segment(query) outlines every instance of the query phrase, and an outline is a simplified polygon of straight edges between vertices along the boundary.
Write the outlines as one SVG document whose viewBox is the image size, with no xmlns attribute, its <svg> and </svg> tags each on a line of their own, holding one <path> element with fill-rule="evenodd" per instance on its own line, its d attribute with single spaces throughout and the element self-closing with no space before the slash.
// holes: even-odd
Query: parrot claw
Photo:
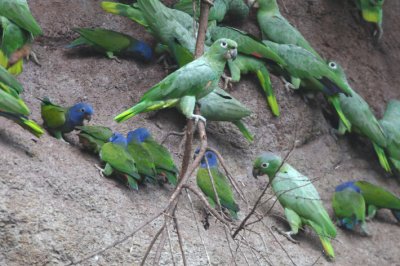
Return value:
<svg viewBox="0 0 400 266">
<path fill-rule="evenodd" d="M 37 57 L 36 53 L 32 50 L 31 50 L 28 55 L 27 58 L 29 61 L 32 56 L 32 60 L 30 61 L 32 61 L 39 66 L 41 66 L 41 65 Z"/>
<path fill-rule="evenodd" d="M 224 85 L 223 89 L 225 90 L 229 87 L 231 90 L 232 86 L 232 77 L 227 76 L 226 74 L 222 74 L 222 76 L 221 76 L 224 81 Z"/>
<path fill-rule="evenodd" d="M 280 78 L 283 83 L 284 83 L 284 87 L 285 87 L 287 91 L 291 91 L 296 89 L 296 87 L 285 79 L 282 75 Z"/>
<path fill-rule="evenodd" d="M 197 124 L 199 120 L 203 121 L 204 123 L 205 124 L 206 124 L 206 120 L 203 116 L 194 114 L 192 114 L 191 117 L 191 119 L 194 119 L 196 124 Z"/>
<path fill-rule="evenodd" d="M 96 164 L 94 164 L 95 168 L 99 170 L 99 174 L 104 178 L 105 178 L 105 176 L 103 172 L 104 172 L 104 169 L 103 169 L 99 166 Z"/>
<path fill-rule="evenodd" d="M 214 4 L 212 0 L 201 0 L 206 3 L 208 3 L 210 6 L 214 6 Z"/>
<path fill-rule="evenodd" d="M 287 231 L 287 232 L 280 229 L 274 226 L 272 228 L 277 232 L 282 235 L 286 237 L 289 241 L 295 244 L 299 244 L 299 241 L 296 240 L 292 238 L 292 234 L 295 234 L 291 231 Z"/>
</svg>

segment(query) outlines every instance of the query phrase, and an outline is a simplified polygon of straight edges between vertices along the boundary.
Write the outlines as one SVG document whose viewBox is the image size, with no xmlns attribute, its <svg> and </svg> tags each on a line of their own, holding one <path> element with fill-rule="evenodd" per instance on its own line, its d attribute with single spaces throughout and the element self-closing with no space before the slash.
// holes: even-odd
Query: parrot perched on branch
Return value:
<svg viewBox="0 0 400 266">
<path fill-rule="evenodd" d="M 227 60 L 236 58 L 237 52 L 237 43 L 228 39 L 218 39 L 202 56 L 172 73 L 157 84 L 144 94 L 138 104 L 118 115 L 114 119 L 118 122 L 122 122 L 140 113 L 171 107 L 178 105 L 183 114 L 189 119 L 200 119 L 205 121 L 204 117 L 194 114 L 195 102 L 210 93 L 218 83 L 221 76 Z"/>
<path fill-rule="evenodd" d="M 386 137 L 386 147 L 385 151 L 388 157 L 390 162 L 394 167 L 399 174 L 400 172 L 400 113 L 400 101 L 396 100 L 391 100 L 388 104 L 385 112 L 383 118 L 379 122 L 385 133 Z"/>
<path fill-rule="evenodd" d="M 327 257 L 333 259 L 334 257 L 334 251 L 330 241 L 336 237 L 336 229 L 324 207 L 317 191 L 310 180 L 291 166 L 283 161 L 280 157 L 270 152 L 264 152 L 255 159 L 253 166 L 253 176 L 257 177 L 260 175 L 268 175 L 272 188 L 278 199 L 285 211 L 285 215 L 290 225 L 291 231 L 284 233 L 288 238 L 292 239 L 291 235 L 296 234 L 303 225 L 308 225 L 316 232 L 319 237 Z"/>
<path fill-rule="evenodd" d="M 100 159 L 106 163 L 105 168 L 101 170 L 101 173 L 108 177 L 115 173 L 118 177 L 122 177 L 127 186 L 132 189 L 138 190 L 138 183 L 141 179 L 136 167 L 136 163 L 127 150 L 127 140 L 122 134 L 118 133 L 114 133 L 107 143 L 103 145 L 100 152 Z"/>
<path fill-rule="evenodd" d="M 32 120 L 29 120 L 28 117 L 30 113 L 29 109 L 24 102 L 20 97 L 20 95 L 23 91 L 23 87 L 4 67 L 0 66 L 0 116 L 1 116 L 13 121 L 36 136 L 36 137 L 40 137 L 44 133 L 43 129 Z"/>
<path fill-rule="evenodd" d="M 9 72 L 16 75 L 22 72 L 23 58 L 33 54 L 30 45 L 33 41 L 34 36 L 40 35 L 42 31 L 40 27 L 32 15 L 26 0 L 0 0 L 0 26 L 1 30 L 0 47 L 0 65 L 8 69 Z"/>
<path fill-rule="evenodd" d="M 232 189 L 229 182 L 228 178 L 218 170 L 218 162 L 217 155 L 212 151 L 208 150 L 204 155 L 201 161 L 200 166 L 197 172 L 196 180 L 198 186 L 206 196 L 211 206 L 211 207 L 215 208 L 217 205 L 217 195 L 222 208 L 223 207 L 229 211 L 230 215 L 233 219 L 238 219 L 237 213 L 240 211 L 239 207 L 235 201 Z M 198 148 L 195 154 L 198 154 L 199 150 Z M 216 194 L 214 191 L 213 182 L 214 183 Z M 209 170 L 211 174 L 210 177 Z"/>
<path fill-rule="evenodd" d="M 147 152 L 150 156 L 148 159 L 150 162 L 147 167 L 152 167 L 151 163 L 154 162 L 155 169 L 158 176 L 163 180 L 167 179 L 172 185 L 177 185 L 177 176 L 179 172 L 169 151 L 162 145 L 156 142 L 151 135 L 149 131 L 145 128 L 139 128 L 135 130 L 128 133 L 127 139 L 128 143 L 136 143 L 141 145 Z"/>
<path fill-rule="evenodd" d="M 281 14 L 276 0 L 257 0 L 258 5 L 257 16 L 257 20 L 261 30 L 263 39 L 266 40 L 281 44 L 293 44 L 301 47 L 309 51 L 322 60 L 318 53 L 313 49 L 309 43 L 298 30 L 287 21 Z"/>
<path fill-rule="evenodd" d="M 236 22 L 244 19 L 248 17 L 249 12 L 249 8 L 243 0 L 214 0 L 209 12 L 208 20 L 211 21 L 221 22 L 227 17 L 232 20 Z M 181 0 L 176 3 L 173 7 L 184 12 L 190 14 L 192 17 L 194 13 L 193 8 L 193 0 Z M 196 18 L 198 19 L 200 12 L 200 0 L 196 0 Z"/>
<path fill-rule="evenodd" d="M 368 235 L 369 234 L 366 228 L 365 219 L 372 219 L 376 214 L 377 210 L 382 209 L 390 209 L 397 221 L 400 222 L 400 198 L 388 191 L 378 186 L 365 181 L 351 181 L 340 184 L 336 188 L 335 193 L 332 201 L 332 205 L 336 216 L 339 220 L 338 221 L 339 225 L 347 229 L 354 230 L 360 225 L 361 232 Z"/>
<path fill-rule="evenodd" d="M 109 58 L 113 59 L 117 59 L 116 55 L 131 56 L 140 60 L 147 62 L 151 60 L 153 56 L 152 48 L 147 44 L 128 35 L 114 31 L 101 28 L 90 29 L 88 28 L 77 28 L 73 30 L 80 34 L 80 37 L 66 47 L 71 48 L 87 45 L 92 46 L 97 50 L 101 52 L 106 54 Z"/>
<path fill-rule="evenodd" d="M 102 126 L 77 126 L 76 129 L 81 131 L 78 133 L 79 141 L 83 146 L 83 147 L 89 151 L 95 153 L 93 154 L 98 154 L 100 151 L 103 145 L 109 141 L 113 134 L 112 130 L 110 128 Z"/>
<path fill-rule="evenodd" d="M 62 107 L 54 104 L 46 97 L 43 99 L 39 99 L 42 101 L 41 108 L 41 115 L 44 122 L 44 126 L 49 132 L 52 135 L 58 139 L 63 139 L 63 134 L 68 133 L 72 131 L 78 126 L 82 126 L 85 119 L 86 120 L 90 121 L 91 117 L 93 114 L 93 110 L 92 106 L 86 103 L 78 103 L 70 107 Z"/>
</svg>

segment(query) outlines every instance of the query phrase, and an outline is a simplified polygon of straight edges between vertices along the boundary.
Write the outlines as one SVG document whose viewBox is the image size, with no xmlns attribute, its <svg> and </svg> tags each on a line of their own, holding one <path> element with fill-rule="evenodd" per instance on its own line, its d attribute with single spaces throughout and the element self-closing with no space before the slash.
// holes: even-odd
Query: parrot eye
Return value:
<svg viewBox="0 0 400 266">
<path fill-rule="evenodd" d="M 223 48 L 227 48 L 227 42 L 223 41 L 222 43 L 221 41 L 221 47 Z"/>
<path fill-rule="evenodd" d="M 81 107 L 80 112 L 84 113 L 86 111 L 84 110 L 86 109 L 82 108 Z"/>
<path fill-rule="evenodd" d="M 330 62 L 329 65 L 330 68 L 333 69 L 337 69 L 337 66 L 335 62 Z"/>
<path fill-rule="evenodd" d="M 268 168 L 269 164 L 270 163 L 264 163 L 260 166 L 263 168 Z"/>
</svg>

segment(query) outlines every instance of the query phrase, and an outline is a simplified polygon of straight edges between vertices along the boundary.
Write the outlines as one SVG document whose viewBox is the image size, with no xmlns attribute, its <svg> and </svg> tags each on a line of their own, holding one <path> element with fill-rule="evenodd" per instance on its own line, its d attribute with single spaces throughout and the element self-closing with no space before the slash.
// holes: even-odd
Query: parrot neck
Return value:
<svg viewBox="0 0 400 266">
<path fill-rule="evenodd" d="M 258 1 L 259 5 L 259 11 L 267 13 L 272 15 L 276 14 L 280 14 L 279 7 L 276 1 L 277 0 L 260 0 Z"/>
</svg>

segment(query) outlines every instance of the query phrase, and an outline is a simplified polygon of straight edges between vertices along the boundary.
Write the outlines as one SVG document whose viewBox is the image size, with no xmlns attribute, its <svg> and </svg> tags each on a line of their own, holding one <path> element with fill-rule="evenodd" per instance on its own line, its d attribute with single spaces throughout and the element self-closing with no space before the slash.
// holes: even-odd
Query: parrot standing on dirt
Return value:
<svg viewBox="0 0 400 266">
<path fill-rule="evenodd" d="M 379 40 L 382 36 L 383 32 L 382 23 L 383 17 L 383 13 L 382 9 L 384 2 L 384 0 L 356 0 L 356 4 L 358 8 L 361 12 L 361 14 L 364 20 L 370 23 L 374 23 L 376 29 L 373 34 Z"/>
<path fill-rule="evenodd" d="M 221 22 L 221 21 L 225 20 L 226 16 L 235 21 L 236 22 L 244 19 L 248 17 L 249 12 L 249 8 L 243 0 L 214 0 L 209 12 L 208 20 L 211 21 Z M 173 7 L 186 13 L 192 16 L 194 15 L 193 6 L 193 0 L 181 0 L 176 3 Z M 196 18 L 198 18 L 200 13 L 200 0 L 196 1 Z"/>
<path fill-rule="evenodd" d="M 385 151 L 389 158 L 390 163 L 394 166 L 398 173 L 400 173 L 400 113 L 400 101 L 396 100 L 391 100 L 388 104 L 385 112 L 383 118 L 379 122 L 385 132 L 386 138 L 387 143 Z"/>
<path fill-rule="evenodd" d="M 68 133 L 72 131 L 78 126 L 82 126 L 85 119 L 86 120 L 90 121 L 91 117 L 93 114 L 93 110 L 92 106 L 86 103 L 78 103 L 70 107 L 62 107 L 54 104 L 46 97 L 40 101 L 42 101 L 41 108 L 41 115 L 44 122 L 43 124 L 45 128 L 49 131 L 49 133 L 58 139 L 63 139 L 63 134 Z"/>
<path fill-rule="evenodd" d="M 127 140 L 128 144 L 127 149 L 130 154 L 137 164 L 137 168 L 140 175 L 147 178 L 151 180 L 156 180 L 157 174 L 155 163 L 150 153 L 146 148 L 141 141 L 139 134 L 134 131 L 130 131 L 127 136 Z"/>
<path fill-rule="evenodd" d="M 338 185 L 335 190 L 332 200 L 332 205 L 335 217 L 337 218 L 337 225 L 348 230 L 357 231 L 366 236 L 370 235 L 367 229 L 366 222 L 366 205 L 363 196 L 362 196 L 360 188 L 355 185 L 354 186 L 354 182 L 345 182 L 345 183 Z"/>
<path fill-rule="evenodd" d="M 173 185 L 177 185 L 177 176 L 179 172 L 169 151 L 162 145 L 156 142 L 151 135 L 149 131 L 145 128 L 139 128 L 135 130 L 128 133 L 127 140 L 129 144 L 133 141 L 141 144 L 150 155 L 149 161 L 151 159 L 154 163 L 157 175 L 165 180 L 166 179 Z"/>
<path fill-rule="evenodd" d="M 318 235 L 323 246 L 325 253 L 328 258 L 334 258 L 334 251 L 332 246 L 330 240 L 336 237 L 336 229 L 324 207 L 317 191 L 310 180 L 291 166 L 283 161 L 280 157 L 270 152 L 264 152 L 255 159 L 253 166 L 253 176 L 256 177 L 260 175 L 268 175 L 272 188 L 285 211 L 285 215 L 290 225 L 291 231 L 285 233 L 288 239 L 292 239 L 290 235 L 297 234 L 299 229 L 304 225 L 310 226 Z"/>
<path fill-rule="evenodd" d="M 153 56 L 152 48 L 147 44 L 128 35 L 114 31 L 101 28 L 89 29 L 91 28 L 75 28 L 74 31 L 80 34 L 80 37 L 67 46 L 67 48 L 72 48 L 81 46 L 85 45 L 92 46 L 97 50 L 101 52 L 106 54 L 110 59 L 114 59 L 119 60 L 115 55 L 131 56 L 140 60 L 147 62 L 151 60 Z"/>
<path fill-rule="evenodd" d="M 239 212 L 239 207 L 235 201 L 232 189 L 229 182 L 228 178 L 218 170 L 218 162 L 217 155 L 212 151 L 209 150 L 205 152 L 204 156 L 201 161 L 200 167 L 197 172 L 196 180 L 198 186 L 201 190 L 206 196 L 210 205 L 214 208 L 218 206 L 217 202 L 217 195 L 221 206 L 229 211 L 230 215 L 233 219 L 238 219 L 237 213 Z M 213 182 L 215 187 L 215 191 L 214 192 Z M 208 175 L 210 170 L 211 175 L 212 176 Z M 197 149 L 195 154 L 199 152 Z"/>
<path fill-rule="evenodd" d="M 29 120 L 28 117 L 30 113 L 29 109 L 19 95 L 23 92 L 23 87 L 4 67 L 0 66 L 0 116 L 1 116 L 13 121 L 36 136 L 36 137 L 40 137 L 44 133 L 43 129 L 32 120 Z"/>
<path fill-rule="evenodd" d="M 79 141 L 85 149 L 95 154 L 99 153 L 103 145 L 109 141 L 113 134 L 112 130 L 110 128 L 102 126 L 77 126 L 76 129 L 81 131 L 78 133 Z"/>
<path fill-rule="evenodd" d="M 118 122 L 122 122 L 140 113 L 171 107 L 178 105 L 184 115 L 189 119 L 200 119 L 205 121 L 204 117 L 194 114 L 195 102 L 210 93 L 218 83 L 224 69 L 227 60 L 236 58 L 237 52 L 237 43 L 228 39 L 220 39 L 213 44 L 207 52 L 197 59 L 177 70 L 169 75 L 144 94 L 138 104 L 118 115 L 114 119 Z"/>
<path fill-rule="evenodd" d="M 245 125 L 241 119 L 250 115 L 251 111 L 248 109 L 241 103 L 225 91 L 218 87 L 215 90 L 206 96 L 199 100 L 200 110 L 201 115 L 205 117 L 208 121 L 221 121 L 232 122 L 240 131 L 247 140 L 251 142 L 254 138 Z"/>
<path fill-rule="evenodd" d="M 35 56 L 31 50 L 30 44 L 32 43 L 34 36 L 40 35 L 42 31 L 40 27 L 32 15 L 26 0 L 0 0 L 0 25 L 1 31 L 0 46 L 0 65 L 8 69 L 10 73 L 17 75 L 22 72 L 23 58 L 32 54 L 36 60 Z"/>
<path fill-rule="evenodd" d="M 387 145 L 385 132 L 384 131 L 365 100 L 352 89 L 348 83 L 345 73 L 342 67 L 338 64 L 336 62 L 330 61 L 328 65 L 332 71 L 336 73 L 341 78 L 343 82 L 347 84 L 351 92 L 350 96 L 339 92 L 339 103 L 342 111 L 351 126 L 351 131 L 369 139 L 372 143 L 381 165 L 387 172 L 391 172 L 390 166 L 385 154 L 384 149 Z M 343 136 L 346 132 L 348 130 L 341 120 L 339 120 L 338 134 Z"/>
<path fill-rule="evenodd" d="M 332 203 L 334 208 L 335 215 L 339 218 L 342 226 L 349 229 L 353 229 L 356 225 L 361 224 L 361 228 L 362 232 L 367 233 L 365 225 L 365 219 L 372 219 L 376 214 L 377 210 L 382 209 L 389 209 L 392 213 L 397 221 L 400 222 L 400 198 L 388 191 L 378 186 L 365 181 L 348 181 L 337 186 Z M 363 201 L 359 198 L 358 194 L 362 196 Z M 361 206 L 362 201 L 365 205 Z M 361 214 L 363 210 L 364 215 Z M 365 217 L 365 213 L 368 215 Z"/>
<path fill-rule="evenodd" d="M 129 188 L 132 189 L 138 190 L 138 181 L 140 181 L 140 176 L 137 170 L 135 161 L 131 156 L 127 150 L 127 140 L 122 134 L 118 133 L 114 133 L 107 143 L 102 146 L 100 153 L 100 157 L 106 164 L 104 169 L 101 169 L 101 174 L 106 176 L 110 176 L 114 173 L 123 178 Z"/>
<path fill-rule="evenodd" d="M 321 59 L 318 53 L 313 49 L 309 43 L 297 29 L 287 21 L 285 17 L 282 16 L 279 10 L 279 7 L 276 0 L 257 0 L 258 5 L 257 16 L 257 20 L 260 27 L 263 39 L 266 40 L 281 44 L 293 44 L 302 47 Z"/>
</svg>

